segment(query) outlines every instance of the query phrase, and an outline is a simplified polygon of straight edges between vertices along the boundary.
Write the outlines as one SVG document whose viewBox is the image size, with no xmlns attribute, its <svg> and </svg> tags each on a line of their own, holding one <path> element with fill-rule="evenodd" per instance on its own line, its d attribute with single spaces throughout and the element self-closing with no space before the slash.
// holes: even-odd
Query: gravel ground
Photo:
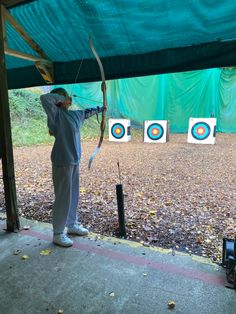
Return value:
<svg viewBox="0 0 236 314">
<path fill-rule="evenodd" d="M 120 164 L 121 176 L 125 197 L 125 209 L 127 238 L 141 242 L 145 245 L 153 245 L 210 257 L 214 261 L 219 262 L 221 258 L 222 240 L 223 236 L 234 237 L 236 229 L 236 135 L 230 134 L 217 134 L 217 145 L 205 145 L 187 144 L 186 140 L 187 134 L 171 134 L 169 143 L 163 144 L 152 144 L 142 143 L 142 138 L 138 136 L 128 143 L 113 143 L 106 140 L 103 144 L 101 152 L 96 157 L 91 170 L 87 169 L 89 157 L 98 141 L 83 142 L 83 156 L 81 164 L 81 195 L 79 213 L 81 222 L 95 232 L 105 235 L 116 235 L 118 231 L 118 224 L 116 194 L 116 184 L 120 184 L 118 172 L 117 160 Z M 53 189 L 51 181 L 50 146 L 36 146 L 32 147 L 14 148 L 15 167 L 18 202 L 20 215 L 41 221 L 51 222 L 51 211 L 53 199 Z M 1 180 L 0 185 L 0 210 L 4 212 L 3 184 Z"/>
</svg>

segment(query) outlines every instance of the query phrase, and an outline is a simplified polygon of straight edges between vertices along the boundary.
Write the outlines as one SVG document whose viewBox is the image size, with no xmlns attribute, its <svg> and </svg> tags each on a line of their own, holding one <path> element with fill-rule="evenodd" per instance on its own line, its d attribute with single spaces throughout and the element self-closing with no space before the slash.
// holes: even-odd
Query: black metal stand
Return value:
<svg viewBox="0 0 236 314">
<path fill-rule="evenodd" d="M 222 265 L 225 269 L 226 267 L 226 278 L 227 282 L 226 287 L 236 289 L 236 240 L 224 238 L 223 241 L 223 248 Z"/>
<path fill-rule="evenodd" d="M 121 237 L 125 237 L 126 236 L 125 223 L 124 204 L 124 201 L 123 188 L 122 184 L 117 184 L 116 187 L 117 202 L 118 208 L 119 227 L 119 234 Z"/>
</svg>

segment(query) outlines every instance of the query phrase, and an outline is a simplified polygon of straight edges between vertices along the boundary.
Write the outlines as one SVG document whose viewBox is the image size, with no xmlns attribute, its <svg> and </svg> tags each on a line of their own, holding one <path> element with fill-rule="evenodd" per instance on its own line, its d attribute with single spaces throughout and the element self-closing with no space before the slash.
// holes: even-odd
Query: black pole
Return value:
<svg viewBox="0 0 236 314">
<path fill-rule="evenodd" d="M 117 202 L 118 208 L 119 227 L 119 234 L 121 237 L 125 237 L 126 236 L 125 223 L 124 206 L 124 201 L 123 188 L 122 184 L 117 184 L 116 187 Z"/>
</svg>

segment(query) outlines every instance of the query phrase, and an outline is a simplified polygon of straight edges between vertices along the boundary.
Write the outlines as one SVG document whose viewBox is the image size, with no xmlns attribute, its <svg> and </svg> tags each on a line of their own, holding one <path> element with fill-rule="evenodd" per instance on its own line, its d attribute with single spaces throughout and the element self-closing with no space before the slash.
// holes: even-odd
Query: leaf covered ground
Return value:
<svg viewBox="0 0 236 314">
<path fill-rule="evenodd" d="M 116 192 L 116 184 L 120 184 L 118 172 L 117 160 L 120 164 L 121 176 L 125 197 L 125 209 L 127 238 L 136 241 L 142 242 L 146 245 L 161 247 L 209 257 L 214 261 L 219 262 L 221 258 L 222 240 L 223 236 L 234 237 L 236 230 L 236 135 L 230 134 L 217 134 L 217 145 L 202 145 L 186 144 L 186 134 L 173 134 L 167 144 L 152 144 L 142 143 L 142 137 L 138 136 L 128 143 L 113 143 L 106 140 L 103 144 L 101 152 L 96 157 L 91 170 L 87 168 L 89 157 L 98 141 L 88 141 L 83 143 L 83 156 L 81 164 L 81 193 L 79 213 L 81 222 L 92 231 L 104 235 L 117 235 L 118 229 L 118 222 Z M 51 179 L 51 171 L 50 156 L 51 146 L 15 147 L 14 154 L 19 214 L 25 217 L 51 223 L 51 211 L 53 200 L 53 189 Z M 0 210 L 4 211 L 3 185 L 1 180 L 0 187 Z"/>
</svg>

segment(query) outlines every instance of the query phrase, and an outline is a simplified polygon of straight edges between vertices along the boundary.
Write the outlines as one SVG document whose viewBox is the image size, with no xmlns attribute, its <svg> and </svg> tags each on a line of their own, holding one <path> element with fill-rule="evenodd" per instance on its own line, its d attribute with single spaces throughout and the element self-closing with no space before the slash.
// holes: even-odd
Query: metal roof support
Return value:
<svg viewBox="0 0 236 314">
<path fill-rule="evenodd" d="M 14 169 L 13 150 L 11 133 L 10 116 L 8 94 L 7 77 L 7 73 L 5 64 L 4 45 L 4 30 L 3 11 L 2 13 L 3 6 L 0 5 L 0 145 L 1 149 L 0 150 L 1 154 L 0 156 L 2 160 L 3 178 L 5 197 L 7 220 L 7 230 L 12 232 L 20 228 L 19 218 L 18 213 L 16 191 Z"/>
</svg>

